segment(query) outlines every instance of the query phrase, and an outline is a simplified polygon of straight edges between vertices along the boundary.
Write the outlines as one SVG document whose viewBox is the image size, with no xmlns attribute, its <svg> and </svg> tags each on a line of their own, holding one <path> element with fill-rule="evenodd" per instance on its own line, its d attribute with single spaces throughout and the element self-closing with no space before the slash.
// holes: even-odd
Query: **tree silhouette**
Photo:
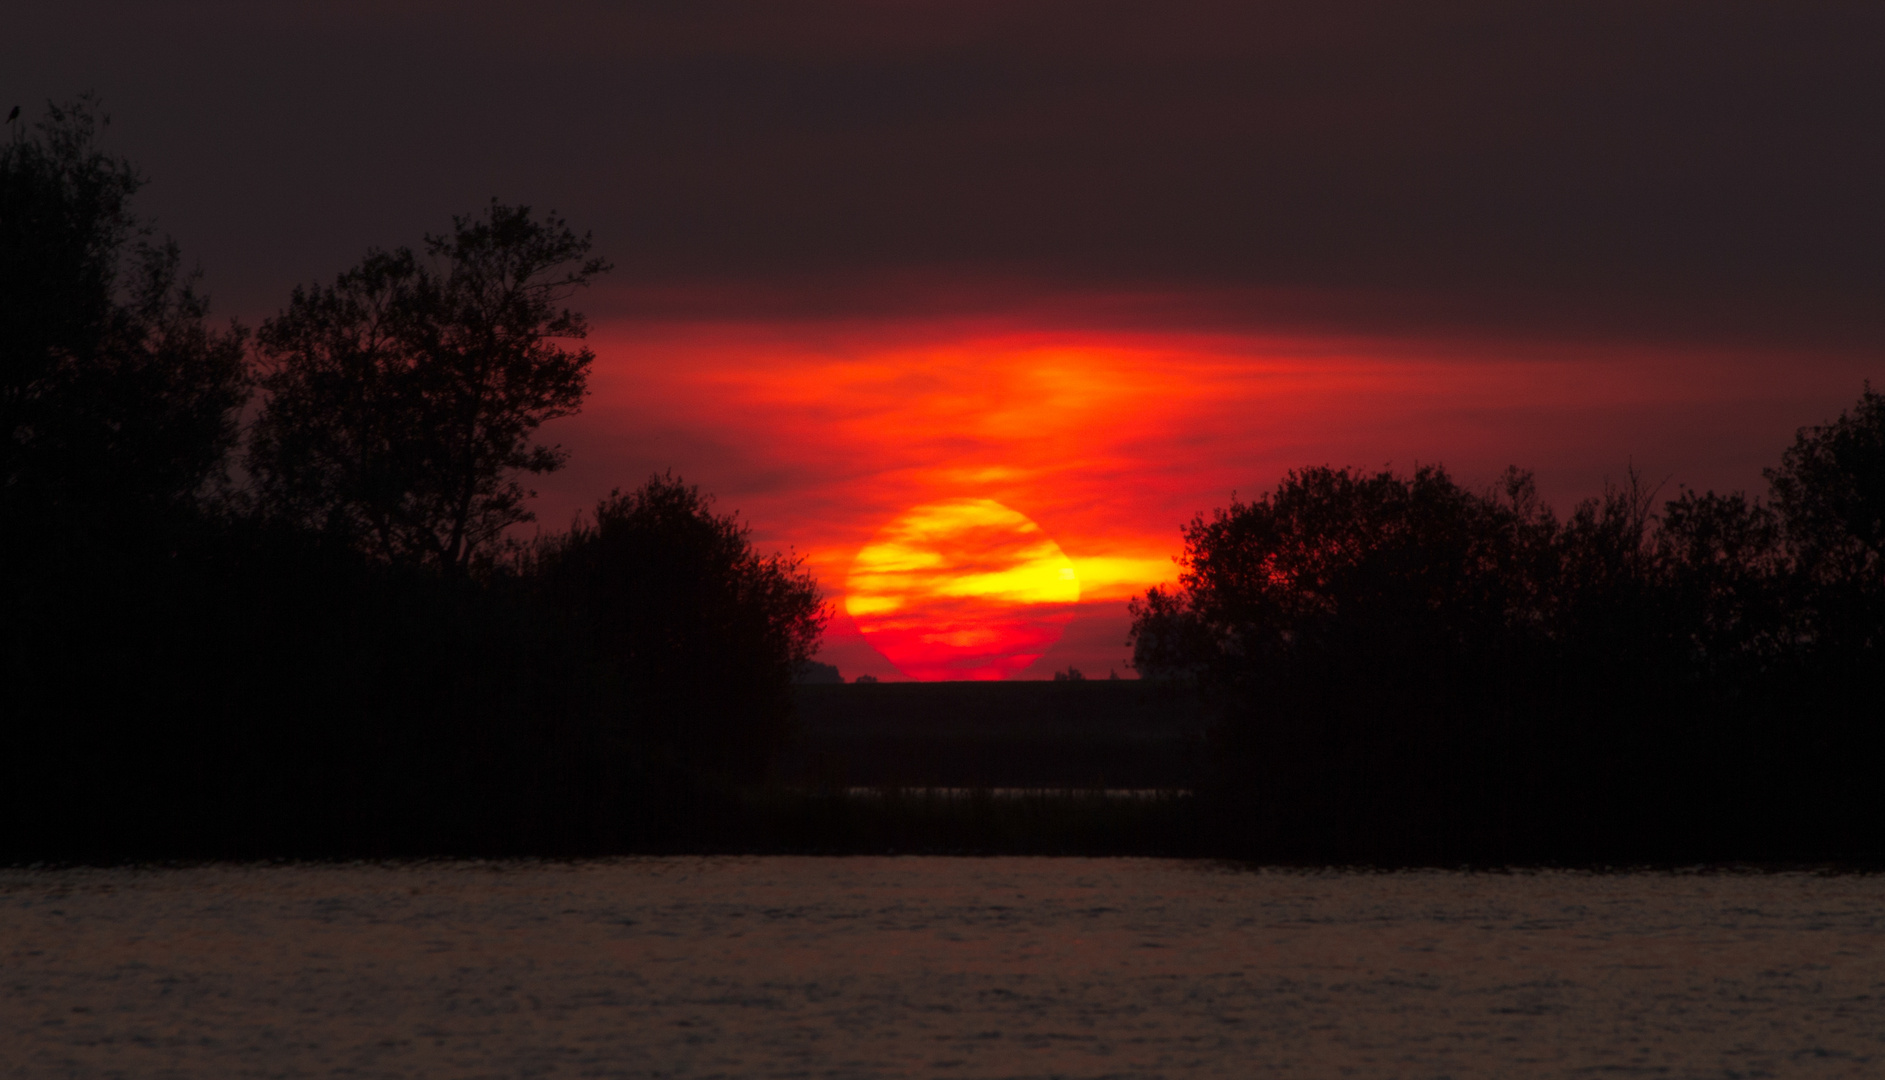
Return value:
<svg viewBox="0 0 1885 1080">
<path fill-rule="evenodd" d="M 173 242 L 153 240 L 151 227 L 132 213 L 128 202 L 144 181 L 127 161 L 99 150 L 96 137 L 105 120 L 90 97 L 67 106 L 49 105 L 47 117 L 29 132 L 19 127 L 0 151 L 0 423 L 6 434 L 0 469 L 0 490 L 7 513 L 35 516 L 38 528 L 83 522 L 87 532 L 135 533 L 129 521 L 192 506 L 237 439 L 236 413 L 247 396 L 242 328 L 213 329 L 207 322 L 208 306 Z"/>
<path fill-rule="evenodd" d="M 1766 471 L 1795 571 L 1793 597 L 1799 637 L 1809 643 L 1826 680 L 1846 685 L 1858 701 L 1874 693 L 1881 651 L 1885 651 L 1885 397 L 1867 385 L 1856 407 L 1831 424 L 1802 428 L 1777 467 Z"/>
<path fill-rule="evenodd" d="M 1797 617 L 1785 603 L 1785 582 L 1792 564 L 1782 543 L 1780 520 L 1773 508 L 1738 492 L 1730 495 L 1686 491 L 1663 506 L 1655 542 L 1661 584 L 1669 607 L 1667 621 L 1687 649 L 1689 659 L 1714 680 L 1751 674 L 1789 654 L 1798 638 Z"/>
<path fill-rule="evenodd" d="M 1885 397 L 1867 385 L 1855 409 L 1828 425 L 1802 428 L 1777 468 L 1766 470 L 1776 503 L 1785 519 L 1788 535 L 1804 559 L 1818 573 L 1836 579 L 1856 581 L 1879 578 L 1885 571 L 1885 438 Z"/>
<path fill-rule="evenodd" d="M 425 564 L 460 573 L 511 525 L 533 519 L 517 474 L 552 472 L 566 460 L 564 451 L 532 442 L 541 423 L 579 410 L 594 353 L 562 344 L 586 337 L 584 317 L 560 305 L 609 265 L 588 255 L 592 243 L 554 216 L 494 202 L 480 215 L 455 218 L 452 235 L 426 237 L 427 261 L 406 248 L 372 252 L 329 285 L 296 289 L 285 312 L 264 323 L 258 339 L 266 370 L 260 382 L 267 396 L 254 428 L 248 459 L 264 514 L 334 536 L 388 562 Z"/>
<path fill-rule="evenodd" d="M 710 498 L 671 476 L 657 476 L 628 495 L 617 492 L 598 504 L 592 522 L 577 522 L 567 534 L 541 541 L 534 552 L 533 575 L 552 606 L 577 618 L 580 638 L 593 642 L 604 666 L 618 677 L 631 708 L 617 722 L 631 739 L 668 756 L 676 766 L 746 780 L 761 776 L 790 730 L 793 676 L 806 669 L 828 616 L 813 578 L 796 558 L 755 552 L 747 528 L 733 516 L 713 513 Z"/>
<path fill-rule="evenodd" d="M 1506 632 L 1537 623 L 1541 601 L 1534 572 L 1556 530 L 1548 511 L 1538 502 L 1529 475 L 1513 472 L 1496 495 L 1479 495 L 1456 486 L 1442 469 L 1425 466 L 1406 479 L 1387 472 L 1371 475 L 1323 467 L 1290 472 L 1274 493 L 1196 518 L 1184 528 L 1186 547 L 1178 590 L 1155 589 L 1133 604 L 1135 665 L 1148 674 L 1182 677 L 1210 672 L 1232 682 L 1272 676 L 1316 657 L 1319 664 L 1353 664 L 1376 670 L 1396 658 L 1419 653 L 1423 662 L 1488 646 Z"/>
</svg>

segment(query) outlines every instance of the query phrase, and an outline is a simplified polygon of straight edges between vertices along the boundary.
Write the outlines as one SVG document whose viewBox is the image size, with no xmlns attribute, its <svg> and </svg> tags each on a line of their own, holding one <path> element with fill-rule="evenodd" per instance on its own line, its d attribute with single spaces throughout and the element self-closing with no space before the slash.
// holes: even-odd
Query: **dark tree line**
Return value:
<svg viewBox="0 0 1885 1080">
<path fill-rule="evenodd" d="M 813 651 L 826 611 L 798 560 L 756 553 L 747 529 L 696 489 L 666 475 L 606 500 L 568 532 L 520 544 L 509 530 L 531 520 L 525 478 L 561 467 L 566 452 L 536 439 L 540 425 L 579 410 L 591 361 L 584 320 L 567 302 L 607 266 L 562 219 L 495 202 L 415 249 L 376 250 L 330 282 L 300 287 L 258 333 L 213 322 L 195 274 L 130 206 L 143 176 L 97 146 L 103 118 L 87 99 L 15 128 L 0 151 L 0 393 L 6 436 L 0 481 L 6 706 L 0 725 L 0 857 L 594 851 L 662 841 L 680 808 L 760 780 L 791 721 L 791 676 Z"/>
<path fill-rule="evenodd" d="M 1868 387 L 1855 408 L 1831 424 L 1803 429 L 1769 476 L 1770 500 L 1687 491 L 1659 507 L 1636 475 L 1559 520 L 1517 469 L 1492 491 L 1469 491 L 1435 466 L 1404 475 L 1316 467 L 1288 474 L 1274 492 L 1189 522 L 1178 586 L 1149 592 L 1133 605 L 1135 663 L 1146 677 L 1196 682 L 1215 702 L 1214 773 L 1208 784 L 1229 847 L 1283 856 L 1381 859 L 1826 858 L 1885 855 L 1885 656 L 1885 399 Z"/>
</svg>

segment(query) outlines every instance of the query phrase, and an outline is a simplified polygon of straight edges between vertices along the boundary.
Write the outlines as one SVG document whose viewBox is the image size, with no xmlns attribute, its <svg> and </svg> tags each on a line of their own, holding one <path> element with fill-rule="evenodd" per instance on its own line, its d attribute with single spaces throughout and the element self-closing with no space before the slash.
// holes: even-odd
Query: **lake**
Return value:
<svg viewBox="0 0 1885 1080">
<path fill-rule="evenodd" d="M 684 857 L 595 861 L 0 870 L 0 1076 L 857 1077 L 1573 1077 L 1885 1077 L 1885 876 L 1727 873 L 1297 872 L 1151 859 Z"/>
</svg>

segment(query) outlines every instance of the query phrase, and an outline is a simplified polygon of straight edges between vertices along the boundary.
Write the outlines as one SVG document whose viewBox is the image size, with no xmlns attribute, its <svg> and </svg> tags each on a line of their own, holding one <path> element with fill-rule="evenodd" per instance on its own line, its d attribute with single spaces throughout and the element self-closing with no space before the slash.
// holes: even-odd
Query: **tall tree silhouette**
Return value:
<svg viewBox="0 0 1885 1080">
<path fill-rule="evenodd" d="M 407 248 L 372 252 L 332 284 L 296 288 L 286 310 L 264 323 L 259 335 L 266 401 L 254 427 L 248 461 L 266 515 L 332 534 L 383 560 L 462 571 L 510 525 L 533 519 L 519 474 L 552 472 L 566 460 L 564 451 L 532 441 L 541 423 L 579 410 L 594 353 L 566 344 L 586 337 L 586 321 L 562 303 L 609 265 L 589 255 L 591 241 L 555 216 L 494 202 L 481 215 L 456 217 L 451 235 L 426 237 L 426 260 Z"/>
<path fill-rule="evenodd" d="M 6 433 L 0 461 L 0 496 L 9 514 L 32 515 L 39 530 L 63 522 L 96 533 L 136 533 L 128 521 L 191 505 L 237 438 L 235 414 L 247 395 L 243 329 L 210 327 L 207 302 L 172 241 L 154 239 L 150 225 L 131 212 L 130 199 L 145 182 L 128 161 L 99 149 L 96 136 L 106 121 L 89 96 L 67 106 L 49 105 L 47 117 L 29 131 L 21 126 L 0 150 L 0 428 Z"/>
</svg>

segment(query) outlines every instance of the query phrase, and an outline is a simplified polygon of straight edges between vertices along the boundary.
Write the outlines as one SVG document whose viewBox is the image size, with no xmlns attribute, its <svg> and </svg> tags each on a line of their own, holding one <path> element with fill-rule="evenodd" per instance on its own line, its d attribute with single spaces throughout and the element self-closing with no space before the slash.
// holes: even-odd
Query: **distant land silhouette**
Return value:
<svg viewBox="0 0 1885 1080">
<path fill-rule="evenodd" d="M 808 660 L 797 667 L 794 672 L 794 680 L 795 684 L 814 685 L 841 684 L 845 681 L 839 669 L 831 664 Z"/>
<path fill-rule="evenodd" d="M 1467 490 L 1436 465 L 1408 475 L 1314 466 L 1185 526 L 1181 579 L 1133 603 L 1136 680 L 1088 679 L 1072 668 L 1034 684 L 851 684 L 813 656 L 830 611 L 801 561 L 755 550 L 747 526 L 671 473 L 610 494 L 567 530 L 518 543 L 507 530 L 531 519 L 524 480 L 565 463 L 539 428 L 580 408 L 591 358 L 571 297 L 609 268 L 560 217 L 494 201 L 412 248 L 376 249 L 332 281 L 299 287 L 258 331 L 217 323 L 176 247 L 130 210 L 141 175 L 97 147 L 98 103 L 86 98 L 13 128 L 0 152 L 0 346 L 7 439 L 0 474 L 6 750 L 0 757 L 0 860 L 235 858 L 706 851 L 1008 851 L 1213 855 L 1281 862 L 1559 864 L 1749 860 L 1874 864 L 1884 859 L 1885 399 L 1867 386 L 1850 412 L 1801 433 L 1768 473 L 1768 498 L 1683 491 L 1663 503 L 1634 475 L 1559 519 L 1518 469 L 1491 491 Z"/>
<path fill-rule="evenodd" d="M 796 787 L 837 789 L 857 787 L 1038 789 L 1042 790 L 1189 789 L 1200 779 L 1205 730 L 1194 688 L 1135 680 L 1044 681 L 810 684 L 798 687 L 798 733 L 778 762 L 778 779 Z"/>
</svg>

